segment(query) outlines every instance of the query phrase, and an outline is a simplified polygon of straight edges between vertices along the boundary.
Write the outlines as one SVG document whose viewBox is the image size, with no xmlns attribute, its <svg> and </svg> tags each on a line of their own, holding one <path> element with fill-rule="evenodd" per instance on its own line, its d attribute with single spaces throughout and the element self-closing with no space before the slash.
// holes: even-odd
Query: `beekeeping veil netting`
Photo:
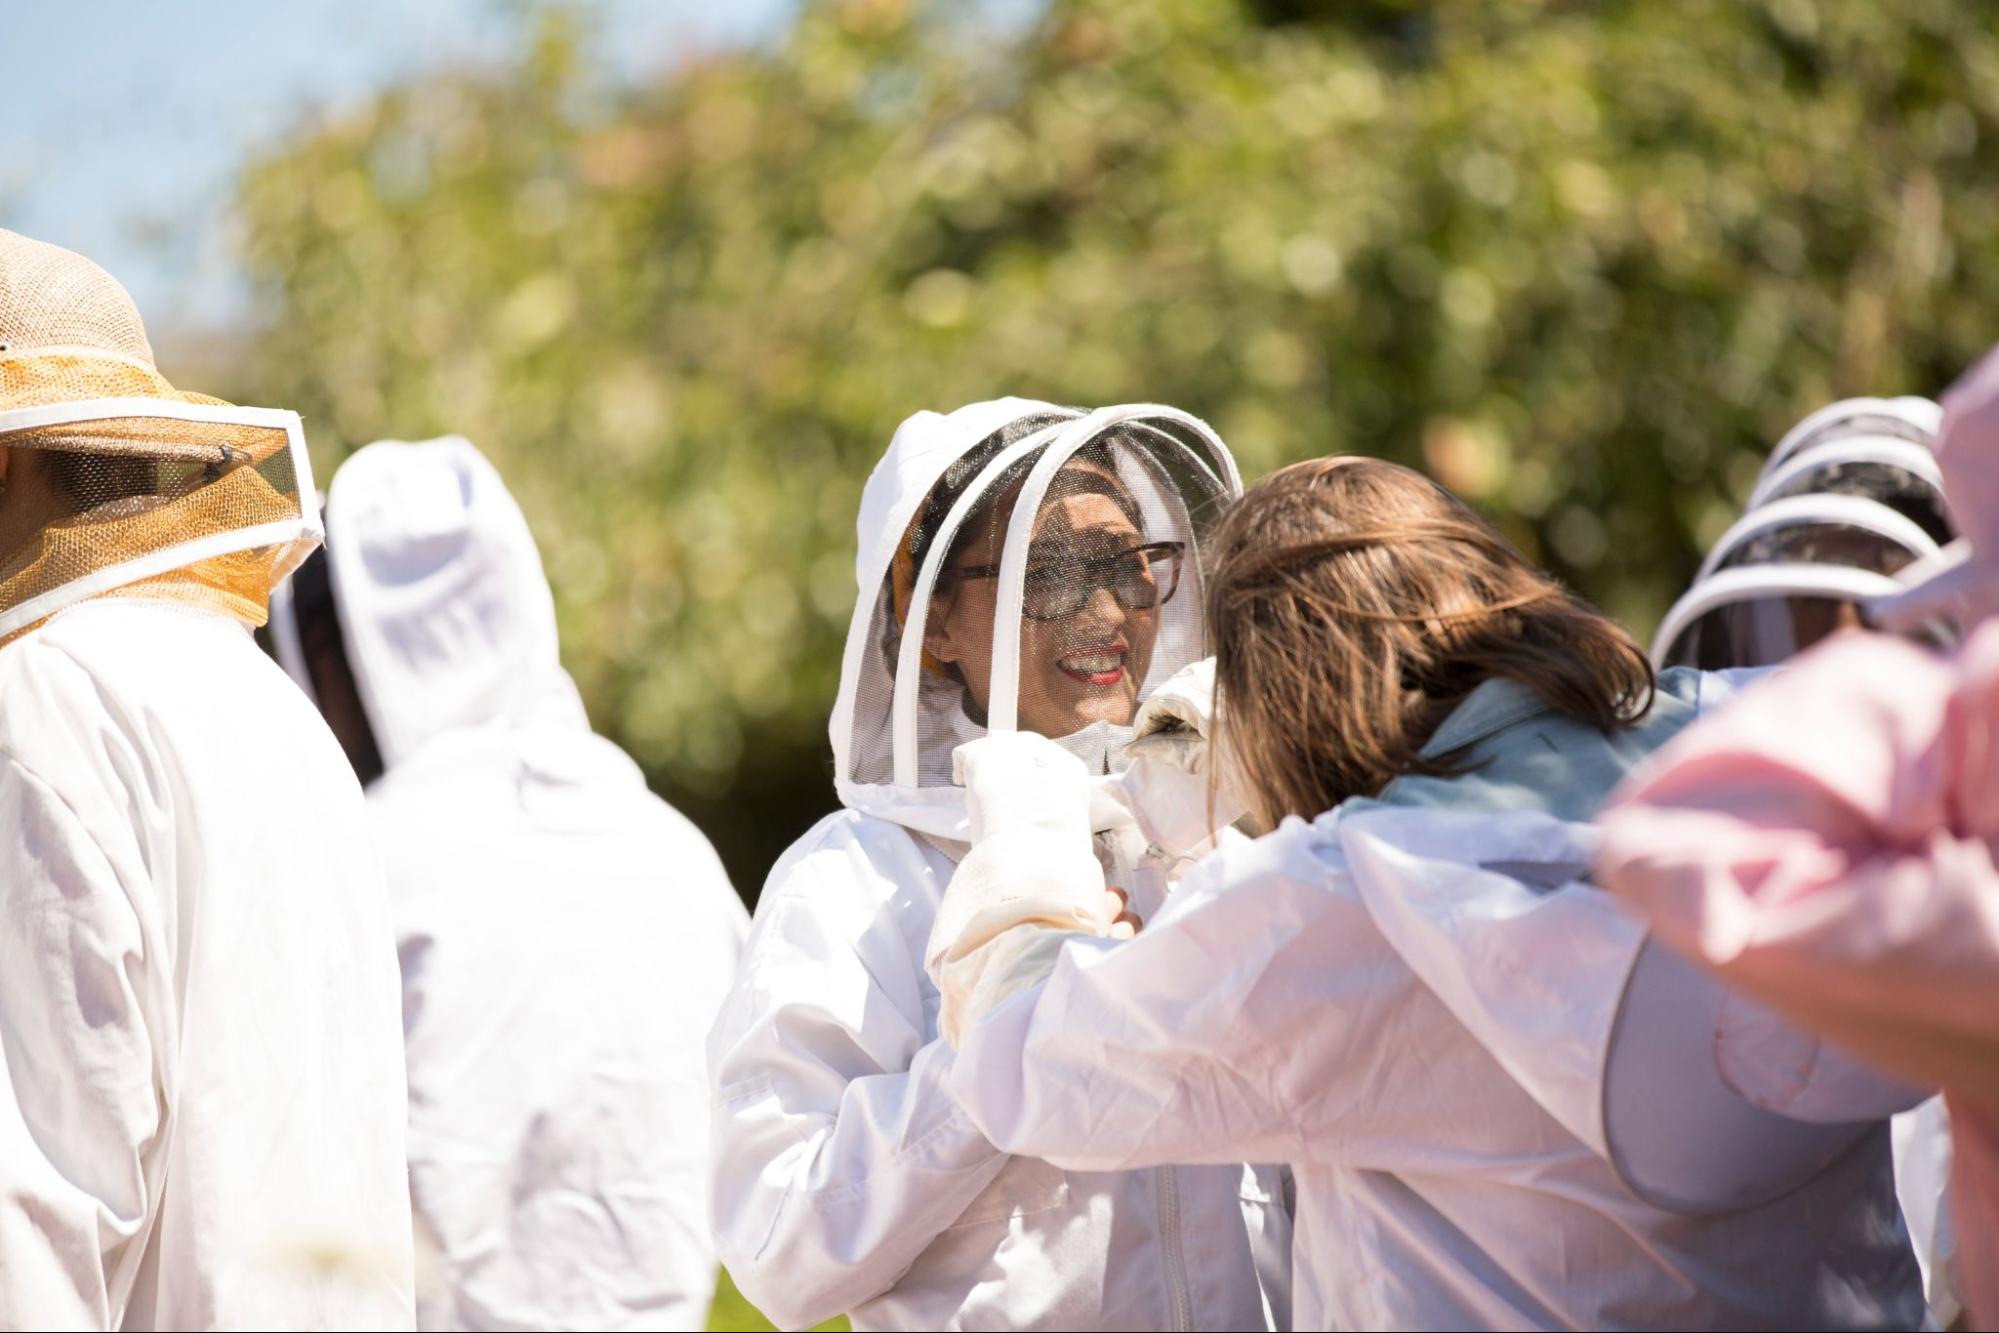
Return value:
<svg viewBox="0 0 1999 1333">
<path fill-rule="evenodd" d="M 1765 469 L 1751 495 L 1748 508 L 1753 511 L 1770 504 L 1802 496 L 1849 496 L 1882 504 L 1917 524 L 1935 542 L 1946 543 L 1956 536 L 1944 497 L 1941 470 L 1930 446 L 1888 436 L 1849 436 L 1792 452 L 1781 463 Z"/>
<path fill-rule="evenodd" d="M 1893 576 L 1939 550 L 1936 542 L 1917 521 L 1877 501 L 1845 493 L 1787 495 L 1755 507 L 1727 531 L 1706 558 L 1692 587 L 1666 614 L 1654 642 L 1654 662 L 1662 667 L 1687 665 L 1709 670 L 1776 665 L 1842 628 L 1868 625 L 1871 604 L 1896 590 Z"/>
<path fill-rule="evenodd" d="M 1044 407 L 1020 413 L 957 453 L 901 526 L 858 644 L 850 644 L 851 736 L 838 777 L 850 805 L 870 791 L 916 796 L 952 788 L 952 750 L 987 731 L 1030 729 L 1055 739 L 1101 774 L 1119 767 L 1137 705 L 1159 683 L 1205 652 L 1199 556 L 1200 541 L 1241 487 L 1233 460 L 1215 432 L 1184 412 L 1150 405 L 1080 411 Z"/>
<path fill-rule="evenodd" d="M 123 288 L 95 264 L 71 252 L 0 229 L 0 451 L 7 463 L 0 489 L 0 643 L 79 601 L 111 592 L 210 608 L 261 625 L 271 589 L 319 539 L 318 516 L 300 500 L 312 492 L 299 418 L 291 412 L 236 407 L 214 398 L 177 390 L 157 371 L 138 312 Z"/>
</svg>

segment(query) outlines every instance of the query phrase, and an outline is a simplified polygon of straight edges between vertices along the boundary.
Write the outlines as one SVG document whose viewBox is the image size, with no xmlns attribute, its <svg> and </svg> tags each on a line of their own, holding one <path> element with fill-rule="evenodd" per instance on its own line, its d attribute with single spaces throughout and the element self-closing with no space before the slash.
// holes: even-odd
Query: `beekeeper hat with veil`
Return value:
<svg viewBox="0 0 1999 1333">
<path fill-rule="evenodd" d="M 263 624 L 269 592 L 320 539 L 317 513 L 300 499 L 312 492 L 299 417 L 293 412 L 242 407 L 174 388 L 158 371 L 138 312 L 123 288 L 97 265 L 69 251 L 0 229 L 0 538 L 0 644 L 80 601 L 112 592 L 214 610 L 251 625 Z"/>
<path fill-rule="evenodd" d="M 1023 399 L 1003 399 L 906 419 L 865 487 L 859 518 L 858 600 L 845 648 L 840 695 L 831 722 L 837 788 L 844 804 L 949 842 L 968 840 L 963 792 L 952 779 L 952 751 L 990 731 L 1032 730 L 1051 737 L 1101 776 L 1121 770 L 1139 710 L 1156 689 L 1204 653 L 1198 549 L 1208 526 L 1241 490 L 1237 467 L 1221 439 L 1200 420 L 1169 406 L 1129 405 L 1086 411 Z"/>
</svg>

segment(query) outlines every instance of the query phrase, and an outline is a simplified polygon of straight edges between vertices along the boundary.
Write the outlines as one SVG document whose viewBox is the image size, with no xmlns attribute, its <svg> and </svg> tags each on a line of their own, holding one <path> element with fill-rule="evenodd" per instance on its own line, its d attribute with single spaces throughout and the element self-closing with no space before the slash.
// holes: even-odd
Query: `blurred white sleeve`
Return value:
<svg viewBox="0 0 1999 1333">
<path fill-rule="evenodd" d="M 157 1183 L 148 1173 L 161 1156 L 168 1079 L 148 1029 L 149 966 L 159 957 L 159 944 L 141 926 L 125 883 L 64 796 L 9 759 L 0 758 L 0 842 L 8 861 L 0 880 L 0 1186 L 0 1328 L 112 1328 L 120 1324 L 155 1209 Z"/>
<path fill-rule="evenodd" d="M 802 1327 L 844 1312 L 890 1288 L 996 1176 L 1006 1161 L 960 1110 L 943 1085 L 953 1060 L 950 1048 L 927 1034 L 920 936 L 911 942 L 888 904 L 904 890 L 866 883 L 885 873 L 836 829 L 829 840 L 774 869 L 733 990 L 709 1039 L 709 1062 L 713 1084 L 711 1206 L 718 1253 L 746 1296 L 780 1327 Z M 928 873 L 911 844 L 909 874 Z"/>
</svg>

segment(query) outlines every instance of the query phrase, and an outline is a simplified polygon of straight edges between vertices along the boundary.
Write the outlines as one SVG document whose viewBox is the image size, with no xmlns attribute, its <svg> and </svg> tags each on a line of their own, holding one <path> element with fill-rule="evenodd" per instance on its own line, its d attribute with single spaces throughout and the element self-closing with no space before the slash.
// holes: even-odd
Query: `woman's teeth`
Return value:
<svg viewBox="0 0 1999 1333">
<path fill-rule="evenodd" d="M 1127 653 L 1121 650 L 1106 650 L 1065 655 L 1057 660 L 1058 668 L 1071 677 L 1095 685 L 1115 684 L 1122 679 Z"/>
</svg>

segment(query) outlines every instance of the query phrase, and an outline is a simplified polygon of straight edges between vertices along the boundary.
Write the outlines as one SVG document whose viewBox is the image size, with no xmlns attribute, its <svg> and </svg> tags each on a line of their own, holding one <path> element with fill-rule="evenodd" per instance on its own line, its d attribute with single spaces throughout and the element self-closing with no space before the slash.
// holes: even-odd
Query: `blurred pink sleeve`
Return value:
<svg viewBox="0 0 1999 1333">
<path fill-rule="evenodd" d="M 1952 660 L 1879 635 L 1844 635 L 1824 644 L 1683 734 L 1615 795 L 1603 818 L 1602 882 L 1651 919 L 1659 937 L 1809 1028 L 1895 1073 L 1999 1106 L 1999 880 L 1992 849 L 1999 821 L 1999 624 L 1987 623 Z"/>
<path fill-rule="evenodd" d="M 1999 620 L 1991 620 L 1949 660 L 1880 635 L 1839 635 L 1689 729 L 1619 790 L 1603 815 L 1599 881 L 1651 920 L 1658 937 L 1717 972 L 1728 983 L 1884 1070 L 1950 1093 L 1956 1152 L 1952 1189 L 1959 1220 L 1966 1301 L 1985 1327 L 1999 1322 L 1999 875 L 1992 850 L 1999 839 Z"/>
</svg>

